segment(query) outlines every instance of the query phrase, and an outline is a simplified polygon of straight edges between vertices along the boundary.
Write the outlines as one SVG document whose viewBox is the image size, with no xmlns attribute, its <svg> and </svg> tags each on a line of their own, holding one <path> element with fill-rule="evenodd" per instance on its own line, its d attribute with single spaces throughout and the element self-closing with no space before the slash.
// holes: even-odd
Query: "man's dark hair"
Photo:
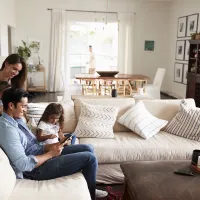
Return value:
<svg viewBox="0 0 200 200">
<path fill-rule="evenodd" d="M 28 97 L 28 92 L 27 92 L 24 90 L 20 88 L 8 88 L 10 89 L 6 89 L 3 93 L 2 96 L 3 108 L 4 110 L 8 110 L 8 105 L 11 101 L 13 103 L 16 108 L 17 104 L 17 103 L 21 102 L 22 98 L 24 97 Z"/>
<path fill-rule="evenodd" d="M 89 45 L 89 48 L 92 48 L 92 45 Z"/>
</svg>

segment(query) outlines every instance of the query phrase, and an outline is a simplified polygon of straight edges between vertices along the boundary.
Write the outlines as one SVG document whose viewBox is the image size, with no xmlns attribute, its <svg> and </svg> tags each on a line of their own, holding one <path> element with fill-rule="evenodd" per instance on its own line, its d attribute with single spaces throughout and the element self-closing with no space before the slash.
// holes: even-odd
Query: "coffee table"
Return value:
<svg viewBox="0 0 200 200">
<path fill-rule="evenodd" d="M 191 161 L 187 161 L 139 161 L 121 164 L 121 168 L 123 172 L 125 177 L 124 186 L 124 191 L 123 200 L 200 200 L 200 176 L 198 173 L 194 176 L 188 176 L 178 175 L 174 174 L 174 171 L 183 167 L 189 166 Z"/>
</svg>

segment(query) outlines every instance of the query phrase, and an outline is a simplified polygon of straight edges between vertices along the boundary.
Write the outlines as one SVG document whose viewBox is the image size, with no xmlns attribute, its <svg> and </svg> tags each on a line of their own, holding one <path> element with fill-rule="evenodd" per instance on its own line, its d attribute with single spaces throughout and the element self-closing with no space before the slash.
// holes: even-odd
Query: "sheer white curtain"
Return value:
<svg viewBox="0 0 200 200">
<path fill-rule="evenodd" d="M 50 92 L 54 92 L 63 91 L 64 89 L 64 84 L 66 76 L 65 67 L 64 69 L 65 61 L 65 11 L 63 10 L 54 9 L 52 10 L 51 23 L 51 36 L 50 55 L 50 59 L 49 78 L 49 90 Z"/>
<path fill-rule="evenodd" d="M 118 58 L 118 70 L 122 73 L 126 74 L 130 74 L 134 72 L 134 43 L 135 33 L 134 28 L 135 22 L 135 14 L 133 13 L 118 13 L 119 31 Z"/>
</svg>

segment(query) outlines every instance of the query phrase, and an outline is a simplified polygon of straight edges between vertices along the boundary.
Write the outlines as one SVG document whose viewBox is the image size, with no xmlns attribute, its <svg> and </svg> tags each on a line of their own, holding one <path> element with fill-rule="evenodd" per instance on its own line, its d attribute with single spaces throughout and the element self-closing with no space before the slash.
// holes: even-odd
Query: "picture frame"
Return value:
<svg viewBox="0 0 200 200">
<path fill-rule="evenodd" d="M 180 83 L 184 82 L 182 81 L 183 79 L 183 63 L 175 63 L 174 72 L 174 82 Z"/>
<path fill-rule="evenodd" d="M 183 84 L 187 85 L 187 78 L 188 68 L 188 64 L 184 64 L 183 67 Z"/>
<path fill-rule="evenodd" d="M 199 15 L 197 12 L 196 14 L 194 14 L 187 16 L 187 32 L 186 36 L 189 37 L 192 35 L 190 34 L 196 33 L 198 29 L 198 25 Z"/>
<path fill-rule="evenodd" d="M 190 47 L 190 43 L 189 40 L 186 40 L 185 43 L 185 49 L 184 56 L 184 60 L 187 61 L 189 60 Z"/>
<path fill-rule="evenodd" d="M 183 40 L 177 40 L 176 45 L 176 52 L 175 59 L 178 60 L 184 60 L 185 50 L 185 42 L 187 41 Z"/>
<path fill-rule="evenodd" d="M 186 37 L 187 23 L 187 16 L 182 16 L 184 17 L 179 17 L 178 20 L 177 36 L 177 38 L 181 38 Z"/>
<path fill-rule="evenodd" d="M 149 40 L 145 40 L 144 49 L 146 51 L 154 51 L 155 43 L 155 41 L 150 40 L 152 41 Z"/>
</svg>

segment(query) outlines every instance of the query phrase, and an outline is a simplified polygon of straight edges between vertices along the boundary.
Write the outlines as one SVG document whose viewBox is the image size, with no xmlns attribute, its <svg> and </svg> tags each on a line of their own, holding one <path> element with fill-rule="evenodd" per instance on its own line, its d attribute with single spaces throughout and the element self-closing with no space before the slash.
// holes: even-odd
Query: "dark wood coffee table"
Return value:
<svg viewBox="0 0 200 200">
<path fill-rule="evenodd" d="M 125 163 L 121 164 L 121 168 L 123 172 L 125 177 L 124 190 L 123 200 L 200 200 L 200 175 L 195 173 L 195 176 L 186 176 L 173 174 L 175 170 L 186 167 L 190 165 L 190 161 L 137 161 L 135 162 Z"/>
</svg>

